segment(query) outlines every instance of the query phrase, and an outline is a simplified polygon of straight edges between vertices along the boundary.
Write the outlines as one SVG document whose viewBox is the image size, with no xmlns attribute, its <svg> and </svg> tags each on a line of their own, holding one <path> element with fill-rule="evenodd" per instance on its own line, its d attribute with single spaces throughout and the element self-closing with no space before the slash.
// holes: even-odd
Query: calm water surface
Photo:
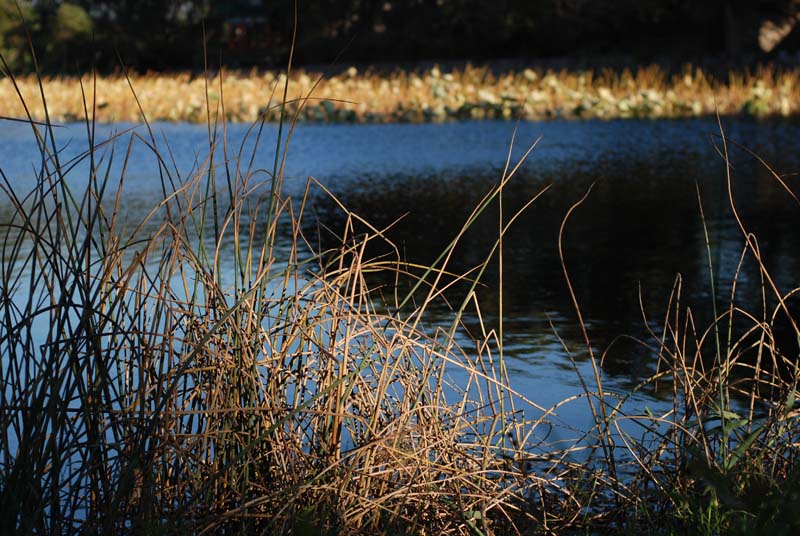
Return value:
<svg viewBox="0 0 800 536">
<path fill-rule="evenodd" d="M 729 206 L 717 123 L 710 120 L 674 121 L 632 121 L 520 123 L 511 157 L 515 162 L 536 139 L 540 142 L 509 184 L 504 199 L 506 218 L 548 185 L 550 189 L 521 216 L 504 238 L 504 297 L 506 354 L 518 389 L 544 406 L 581 391 L 563 340 L 582 372 L 589 375 L 587 355 L 557 253 L 558 229 L 569 206 L 595 184 L 590 196 L 569 222 L 564 241 L 565 257 L 595 350 L 602 351 L 615 342 L 604 363 L 607 386 L 623 390 L 654 371 L 653 353 L 641 344 L 618 336 L 629 335 L 652 342 L 649 330 L 659 331 L 676 278 L 681 273 L 684 303 L 694 306 L 698 321 L 709 320 L 712 301 L 706 247 L 697 194 L 699 188 L 712 248 L 712 258 L 720 303 L 726 303 L 744 243 Z M 285 193 L 301 196 L 309 176 L 317 178 L 349 208 L 380 228 L 404 217 L 388 234 L 409 262 L 430 262 L 457 233 L 472 208 L 502 175 L 515 126 L 506 122 L 465 122 L 430 125 L 300 125 L 291 138 L 286 169 Z M 783 292 L 797 287 L 800 270 L 800 209 L 763 167 L 744 151 L 732 148 L 733 190 L 739 212 L 748 229 L 756 233 L 768 268 Z M 768 122 L 724 119 L 725 134 L 762 155 L 796 192 L 800 189 L 800 123 L 792 121 Z M 162 195 L 157 164 L 142 143 L 135 141 L 123 191 L 127 220 L 136 223 Z M 19 193 L 33 187 L 37 150 L 28 126 L 11 123 L 0 123 L 0 167 Z M 162 154 L 168 147 L 175 159 L 169 166 L 184 176 L 203 162 L 208 151 L 206 126 L 158 123 L 154 128 Z M 452 270 L 467 270 L 483 261 L 497 235 L 497 212 L 489 212 L 471 231 L 454 257 Z M 488 269 L 479 299 L 487 326 L 496 327 L 499 307 L 497 263 Z M 739 305 L 754 307 L 760 303 L 760 276 L 754 262 L 745 262 L 738 280 Z M 345 219 L 332 201 L 322 194 L 313 200 L 314 217 L 334 233 L 341 230 Z M 64 160 L 86 148 L 85 126 L 73 125 L 56 130 Z M 267 126 L 253 168 L 272 170 L 277 127 Z M 130 133 L 118 140 L 111 176 L 118 176 Z M 145 137 L 141 125 L 98 126 L 97 140 L 131 127 Z M 240 147 L 247 127 L 234 125 L 227 129 L 231 147 Z M 643 393 L 631 404 L 657 406 L 661 403 L 653 393 Z M 578 422 L 583 410 L 565 409 L 561 417 Z M 5 198 L 0 200 L 0 218 L 7 219 L 11 208 Z M 323 230 L 320 244 L 335 244 L 333 234 Z M 476 319 L 467 319 L 468 328 L 478 330 Z M 317 231 L 316 221 L 308 221 L 310 231 Z"/>
</svg>

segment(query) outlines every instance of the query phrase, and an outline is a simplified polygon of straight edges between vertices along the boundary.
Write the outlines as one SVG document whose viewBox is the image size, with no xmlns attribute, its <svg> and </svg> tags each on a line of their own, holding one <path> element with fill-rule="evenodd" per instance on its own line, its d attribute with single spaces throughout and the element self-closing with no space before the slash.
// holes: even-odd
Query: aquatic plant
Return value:
<svg viewBox="0 0 800 536">
<path fill-rule="evenodd" d="M 153 134 L 142 88 L 134 77 L 123 77 L 145 130 L 122 131 L 103 141 L 94 136 L 103 101 L 99 79 L 79 86 L 88 148 L 75 159 L 65 160 L 50 110 L 52 81 L 39 79 L 35 96 L 4 67 L 38 147 L 35 188 L 21 193 L 4 173 L 1 189 L 12 212 L 0 223 L 3 264 L 0 278 L 0 524 L 21 533 L 307 533 L 510 534 L 632 530 L 656 524 L 667 532 L 699 527 L 709 534 L 766 525 L 782 528 L 797 526 L 786 498 L 797 492 L 797 356 L 779 341 L 779 329 L 798 339 L 792 292 L 776 289 L 765 267 L 758 242 L 739 219 L 746 246 L 741 257 L 757 260 L 763 279 L 764 310 L 742 311 L 732 291 L 727 309 L 718 311 L 710 265 L 715 322 L 706 328 L 695 325 L 693 312 L 681 305 L 679 277 L 661 329 L 647 343 L 660 369 L 629 394 L 605 389 L 601 363 L 573 292 L 574 304 L 594 377 L 580 377 L 584 389 L 553 407 L 541 407 L 513 389 L 504 361 L 503 324 L 465 333 L 460 322 L 467 313 L 483 318 L 475 296 L 490 260 L 504 258 L 503 237 L 517 215 L 502 212 L 503 191 L 518 169 L 510 159 L 496 186 L 486 194 L 441 256 L 428 267 L 407 264 L 383 232 L 346 209 L 338 247 L 317 252 L 305 226 L 312 189 L 329 196 L 322 184 L 310 178 L 304 197 L 282 195 L 283 172 L 295 123 L 316 104 L 312 87 L 295 92 L 292 70 L 261 86 L 260 116 L 248 133 L 251 151 L 227 146 L 228 94 L 223 78 L 201 77 L 209 153 L 186 177 L 170 166 L 170 150 Z M 132 145 L 143 145 L 158 164 L 163 196 L 133 229 L 123 226 L 125 177 Z M 486 251 L 485 261 L 467 274 L 452 274 L 449 259 L 468 229 L 488 207 L 498 207 L 497 241 Z M 640 389 L 671 393 L 673 409 L 662 415 L 629 413 L 625 402 Z M 270 117 L 277 119 L 278 136 L 270 171 L 252 165 Z M 558 415 L 569 404 L 585 404 L 594 425 L 574 431 Z M 454 311 L 449 326 L 427 326 L 426 310 L 442 301 Z M 720 137 L 733 209 L 735 183 L 727 158 L 730 142 Z M 383 242 L 395 254 L 371 259 L 364 254 L 373 242 Z M 561 227 L 560 244 L 568 239 L 569 219 L 583 201 L 571 208 Z M 797 198 L 779 174 L 772 173 L 795 202 Z M 110 162 L 121 158 L 125 164 L 117 177 Z M 398 285 L 374 284 L 376 272 Z M 463 288 L 456 302 L 447 291 L 457 284 Z M 758 492 L 769 500 L 757 503 L 749 499 Z"/>
<path fill-rule="evenodd" d="M 535 425 L 519 411 L 524 401 L 509 388 L 504 372 L 491 362 L 491 334 L 475 356 L 457 345 L 453 328 L 429 333 L 421 328 L 426 309 L 457 276 L 448 273 L 446 255 L 434 267 L 420 268 L 395 259 L 366 259 L 363 253 L 369 242 L 383 239 L 379 228 L 354 236 L 357 215 L 349 214 L 340 249 L 314 252 L 302 231 L 307 199 L 290 199 L 281 194 L 284 164 L 296 116 L 283 105 L 273 168 L 268 172 L 252 167 L 265 121 L 256 122 L 247 136 L 254 144 L 250 155 L 226 146 L 226 118 L 207 90 L 209 156 L 187 177 L 168 166 L 169 149 L 160 145 L 142 109 L 146 133 L 124 131 L 106 140 L 95 140 L 95 83 L 83 109 L 88 148 L 76 158 L 65 162 L 53 122 L 26 118 L 40 149 L 36 188 L 21 193 L 4 174 L 2 189 L 12 212 L 3 222 L 0 358 L 1 367 L 0 523 L 21 533 L 262 531 L 272 533 L 337 530 L 486 532 L 489 524 L 530 524 L 518 502 L 559 484 L 522 469 L 525 440 Z M 135 229 L 125 228 L 123 193 L 132 145 L 143 144 L 158 162 L 163 196 Z M 369 271 L 416 275 L 417 291 L 387 304 L 369 284 Z M 475 212 L 493 203 L 514 171 L 510 171 Z M 49 82 L 42 80 L 38 102 L 47 115 Z M 115 158 L 125 160 L 120 177 L 109 173 Z M 27 110 L 35 101 L 20 91 L 18 97 Z M 139 101 L 137 85 L 131 80 L 130 93 Z M 278 246 L 278 236 L 288 237 L 289 247 Z M 223 271 L 221 257 L 233 260 Z"/>
</svg>

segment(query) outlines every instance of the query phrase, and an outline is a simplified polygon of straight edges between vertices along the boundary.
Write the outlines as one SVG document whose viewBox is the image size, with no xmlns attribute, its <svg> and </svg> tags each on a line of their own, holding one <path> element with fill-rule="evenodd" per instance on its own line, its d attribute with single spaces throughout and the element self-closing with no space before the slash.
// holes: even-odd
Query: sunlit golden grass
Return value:
<svg viewBox="0 0 800 536">
<path fill-rule="evenodd" d="M 319 121 L 391 122 L 400 121 L 422 122 L 464 118 L 625 118 L 629 117 L 670 118 L 722 114 L 746 114 L 760 116 L 789 116 L 800 111 L 800 70 L 781 70 L 764 66 L 752 72 L 733 72 L 723 79 L 714 79 L 699 69 L 687 67 L 678 75 L 670 76 L 655 65 L 634 71 L 558 71 L 526 70 L 495 75 L 487 67 L 467 67 L 444 73 L 438 67 L 422 72 L 397 71 L 386 76 L 351 69 L 328 78 L 312 72 L 296 71 L 290 77 L 289 109 L 296 107 L 295 99 L 314 90 L 313 101 L 306 104 L 298 118 Z M 282 88 L 287 76 L 281 72 L 224 72 L 222 86 L 217 75 L 207 81 L 203 75 L 177 74 L 149 74 L 132 76 L 141 103 L 151 120 L 206 122 L 206 83 L 210 86 L 211 111 L 224 99 L 226 119 L 233 122 L 253 122 L 265 113 L 268 120 L 277 120 L 282 98 L 274 98 L 272 110 L 262 105 L 275 88 Z M 98 79 L 97 121 L 140 121 L 139 109 L 123 75 Z M 85 115 L 79 79 L 60 77 L 46 80 L 50 96 L 48 107 L 53 121 L 73 121 Z M 0 79 L 0 115 L 16 117 L 24 115 L 8 79 Z M 35 76 L 17 80 L 25 96 L 34 96 L 38 90 Z M 43 119 L 42 109 L 33 107 L 34 119 Z"/>
<path fill-rule="evenodd" d="M 789 319 L 791 335 L 800 336 L 794 311 L 786 304 L 798 290 L 777 289 L 764 266 L 758 242 L 738 219 L 745 242 L 741 258 L 754 258 L 762 271 L 763 310 L 745 311 L 737 306 L 735 289 L 711 326 L 695 325 L 693 312 L 682 303 L 680 277 L 659 331 L 645 342 L 659 370 L 635 390 L 668 392 L 674 405 L 660 414 L 624 405 L 633 392 L 609 390 L 575 294 L 576 321 L 585 335 L 586 348 L 565 348 L 567 355 L 586 354 L 593 377 L 579 377 L 583 387 L 550 408 L 515 391 L 504 360 L 503 332 L 482 325 L 477 293 L 483 272 L 491 259 L 508 254 L 501 239 L 516 215 L 505 214 L 481 264 L 468 274 L 451 274 L 450 257 L 480 213 L 498 205 L 517 168 L 510 163 L 439 258 L 427 268 L 407 264 L 383 233 L 340 205 L 345 217 L 339 246 L 318 252 L 308 226 L 310 191 L 329 196 L 320 182 L 309 180 L 306 195 L 289 198 L 280 191 L 288 141 L 282 130 L 276 147 L 251 149 L 276 153 L 272 170 L 251 169 L 252 155 L 209 156 L 184 177 L 167 165 L 169 152 L 151 132 L 121 134 L 110 140 L 93 140 L 91 116 L 82 115 L 87 124 L 86 175 L 59 158 L 58 129 L 30 122 L 40 153 L 31 155 L 39 181 L 31 192 L 20 192 L 4 174 L 0 186 L 9 214 L 0 225 L 0 526 L 21 534 L 141 533 L 146 534 L 513 534 L 661 530 L 715 534 L 755 528 L 795 529 L 793 493 L 800 491 L 796 359 L 776 342 L 777 323 Z M 135 230 L 118 223 L 125 200 L 114 195 L 126 177 L 106 174 L 109 159 L 129 157 L 128 144 L 142 144 L 159 164 L 163 196 Z M 256 107 L 286 112 L 286 133 L 315 101 L 287 79 L 265 80 Z M 224 143 L 225 116 L 215 115 L 215 100 L 229 102 L 210 85 L 194 106 L 210 110 L 209 147 Z M 450 324 L 435 328 L 427 323 L 428 311 L 457 280 L 466 288 L 456 301 L 443 302 L 454 310 Z M 112 97 L 86 83 L 80 110 L 109 110 Z M 577 404 L 593 417 L 587 429 L 579 430 L 559 418 L 564 407 Z M 142 106 L 161 106 L 149 86 L 165 79 L 130 80 Z M 735 183 L 724 136 L 719 149 L 728 174 L 730 207 L 735 211 Z M 384 282 L 401 279 L 416 286 L 407 293 L 375 284 L 376 272 Z M 59 82 L 43 80 L 48 107 L 58 105 Z M 376 260 L 365 255 L 374 240 L 396 254 Z M 558 244 L 569 241 L 569 221 L 581 201 L 564 218 Z M 273 93 L 300 96 L 299 105 L 282 106 Z M 31 88 L 20 89 L 30 106 L 41 101 Z M 466 333 L 461 318 L 478 319 L 479 329 Z M 777 173 L 772 177 L 786 187 L 788 203 L 798 199 Z M 256 122 L 248 135 L 258 137 L 263 122 Z M 573 268 L 563 264 L 567 289 Z"/>
</svg>

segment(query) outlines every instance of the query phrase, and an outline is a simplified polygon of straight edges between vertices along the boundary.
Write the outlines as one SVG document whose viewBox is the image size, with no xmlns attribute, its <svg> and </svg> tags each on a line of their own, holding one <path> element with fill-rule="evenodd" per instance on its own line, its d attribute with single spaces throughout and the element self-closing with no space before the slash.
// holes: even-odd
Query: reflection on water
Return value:
<svg viewBox="0 0 800 536">
<path fill-rule="evenodd" d="M 578 384 L 560 338 L 579 362 L 586 355 L 558 256 L 558 231 L 566 210 L 595 183 L 591 195 L 567 225 L 564 243 L 565 258 L 595 348 L 603 350 L 622 333 L 649 340 L 648 329 L 658 331 L 679 273 L 684 302 L 693 306 L 698 324 L 709 321 L 711 299 L 706 243 L 696 194 L 699 189 L 711 244 L 711 256 L 720 304 L 726 304 L 745 242 L 729 208 L 724 163 L 716 151 L 718 128 L 712 120 L 682 121 L 553 122 L 519 124 L 512 160 L 519 158 L 530 143 L 541 136 L 541 141 L 503 193 L 506 219 L 543 188 L 551 188 L 520 217 L 504 240 L 504 300 L 506 354 L 519 389 L 546 405 L 574 392 Z M 301 195 L 308 175 L 319 179 L 349 208 L 381 229 L 402 217 L 387 233 L 407 261 L 430 263 L 459 231 L 470 211 L 502 174 L 514 125 L 501 122 L 468 122 L 432 125 L 302 125 L 292 137 L 284 187 L 286 194 Z M 747 229 L 756 233 L 767 265 L 781 291 L 795 288 L 800 267 L 800 209 L 764 168 L 744 152 L 732 149 L 734 198 Z M 155 128 L 162 153 L 167 150 L 176 158 L 163 169 L 142 142 L 134 141 L 122 193 L 126 220 L 134 226 L 160 198 L 160 173 L 186 177 L 203 164 L 208 148 L 206 127 L 166 123 Z M 797 191 L 799 125 L 792 122 L 761 123 L 744 120 L 726 120 L 726 134 L 752 148 L 782 172 L 788 185 Z M 35 183 L 32 162 L 37 152 L 28 126 L 11 123 L 0 128 L 0 166 L 17 192 L 28 191 Z M 612 385 L 627 386 L 653 371 L 653 354 L 638 343 L 619 339 L 603 363 Z M 497 236 L 498 213 L 491 210 L 482 216 L 457 249 L 450 268 L 462 272 L 482 262 Z M 756 309 L 761 299 L 761 278 L 755 262 L 749 257 L 741 268 L 737 288 L 738 304 Z M 334 202 L 320 193 L 311 207 L 322 224 L 321 245 L 331 245 L 344 220 Z M 489 265 L 479 297 L 486 324 L 496 325 L 499 300 L 497 262 Z M 277 128 L 269 126 L 254 161 L 255 180 L 270 181 Z M 57 131 L 66 158 L 85 149 L 82 127 L 70 126 Z M 243 126 L 229 126 L 230 146 L 252 145 Z M 119 176 L 124 160 L 117 155 L 111 165 L 111 177 Z M 0 217 L 6 222 L 11 208 L 5 198 L 0 203 Z M 98 139 L 127 127 L 101 126 Z M 128 137 L 122 138 L 115 150 L 124 154 Z M 467 319 L 467 328 L 478 331 L 476 319 Z"/>
<path fill-rule="evenodd" d="M 698 145 L 693 151 L 676 146 L 674 151 L 613 152 L 605 158 L 538 166 L 536 158 L 513 179 L 505 193 L 505 213 L 509 215 L 549 184 L 551 188 L 518 220 L 505 239 L 504 307 L 510 352 L 523 362 L 534 364 L 544 348 L 549 355 L 559 354 L 551 323 L 572 348 L 580 353 L 580 335 L 558 255 L 558 232 L 567 209 L 597 181 L 586 203 L 574 215 L 565 229 L 564 256 L 593 342 L 602 350 L 621 334 L 649 338 L 644 317 L 654 331 L 662 324 L 670 294 L 680 273 L 684 304 L 692 305 L 699 326 L 710 322 L 712 313 L 707 250 L 697 196 L 699 188 L 711 244 L 712 261 L 720 307 L 727 301 L 745 242 L 728 205 L 724 165 L 711 146 Z M 410 262 L 430 262 L 455 235 L 472 208 L 497 180 L 499 171 L 473 171 L 443 177 L 436 174 L 408 177 L 393 175 L 362 176 L 334 188 L 342 203 L 377 226 L 382 227 L 405 215 L 402 223 L 391 228 L 387 233 Z M 800 236 L 791 231 L 800 220 L 800 209 L 773 179 L 743 158 L 736 158 L 734 197 L 747 228 L 760 236 L 765 263 L 784 293 L 796 285 Z M 462 272 L 481 262 L 496 238 L 498 215 L 490 210 L 468 234 L 454 258 L 453 270 Z M 606 360 L 606 371 L 635 380 L 652 371 L 652 363 L 638 359 L 647 352 L 639 345 L 620 341 Z M 737 304 L 756 310 L 761 298 L 761 280 L 757 264 L 748 256 L 738 273 Z M 492 263 L 484 281 L 491 285 L 480 293 L 485 320 L 498 310 L 497 265 Z M 322 218 L 332 222 L 336 211 L 330 203 Z"/>
</svg>

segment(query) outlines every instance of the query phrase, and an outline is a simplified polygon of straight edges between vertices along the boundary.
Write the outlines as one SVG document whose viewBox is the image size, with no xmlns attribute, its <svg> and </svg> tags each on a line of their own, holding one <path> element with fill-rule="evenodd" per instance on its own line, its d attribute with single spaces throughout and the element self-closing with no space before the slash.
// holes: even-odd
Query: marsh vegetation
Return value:
<svg viewBox="0 0 800 536">
<path fill-rule="evenodd" d="M 218 108 L 227 121 L 251 123 L 262 118 L 275 123 L 285 111 L 301 121 L 379 123 L 392 122 L 437 122 L 470 119 L 605 119 L 628 118 L 669 119 L 721 115 L 742 115 L 763 118 L 796 115 L 800 101 L 800 73 L 796 68 L 765 65 L 751 70 L 733 71 L 722 77 L 688 65 L 672 73 L 656 65 L 634 69 L 522 69 L 497 72 L 488 66 L 468 66 L 445 69 L 434 67 L 417 71 L 359 71 L 353 67 L 328 76 L 312 71 L 295 71 L 289 76 L 277 71 L 219 72 L 210 79 L 204 75 L 151 73 L 129 76 L 137 89 L 137 99 L 130 91 L 127 75 L 109 76 L 90 82 L 88 78 L 58 77 L 45 79 L 51 94 L 47 112 L 53 121 L 75 121 L 84 117 L 84 88 L 92 99 L 91 88 L 97 87 L 95 119 L 101 122 L 140 122 L 140 104 L 151 120 L 205 123 L 208 115 L 207 96 L 213 110 Z M 0 81 L 0 115 L 17 118 L 25 114 L 15 91 L 19 89 L 28 101 L 38 93 L 38 78 L 34 76 L 18 78 L 15 85 L 7 78 Z M 30 106 L 33 119 L 44 120 L 44 110 L 39 106 Z M 287 81 L 292 89 L 283 97 L 282 90 Z M 312 95 L 311 101 L 297 98 L 304 95 Z"/>
<path fill-rule="evenodd" d="M 732 151 L 745 151 L 720 132 L 715 139 L 725 180 L 722 192 L 743 244 L 737 268 L 721 286 L 714 262 L 703 194 L 697 190 L 697 211 L 707 262 L 710 299 L 703 314 L 685 301 L 683 277 L 676 275 L 666 306 L 637 344 L 650 358 L 654 369 L 625 391 L 609 386 L 603 367 L 610 348 L 597 348 L 574 286 L 581 262 L 566 262 L 571 228 L 597 187 L 587 186 L 559 216 L 555 239 L 578 342 L 560 340 L 580 389 L 553 404 L 541 405 L 533 394 L 517 390 L 508 362 L 505 281 L 513 253 L 507 241 L 523 213 L 547 199 L 548 185 L 513 190 L 534 144 L 513 152 L 433 258 L 414 263 L 391 238 L 392 222 L 376 226 L 343 203 L 319 179 L 288 195 L 283 187 L 297 121 L 319 105 L 309 85 L 296 87 L 293 76 L 274 77 L 253 122 L 240 146 L 228 145 L 229 89 L 203 78 L 199 112 L 206 123 L 208 153 L 193 155 L 189 172 L 176 165 L 172 148 L 151 125 L 145 89 L 134 79 L 124 79 L 144 127 L 97 136 L 104 97 L 100 80 L 84 79 L 78 111 L 88 148 L 68 157 L 56 123 L 57 81 L 37 79 L 34 93 L 5 69 L 38 152 L 31 156 L 35 180 L 24 190 L 3 172 L 0 293 L 0 523 L 22 533 L 63 533 L 508 534 L 661 530 L 665 533 L 789 531 L 796 527 L 798 434 L 796 287 L 772 275 L 767 248 L 737 211 L 736 170 L 730 165 Z M 137 222 L 126 219 L 124 185 L 141 161 L 130 160 L 134 145 L 149 158 L 161 192 Z M 791 210 L 800 210 L 793 181 L 750 154 Z M 477 261 L 466 268 L 455 260 L 478 224 L 492 235 Z M 323 240 L 310 201 L 321 196 L 340 215 Z M 580 429 L 561 417 L 565 408 L 583 406 L 590 422 Z M 668 402 L 653 408 L 628 404 L 643 392 L 657 393 Z M 489 288 L 496 293 L 490 312 L 479 296 Z M 762 299 L 741 301 L 739 295 L 754 289 Z M 269 147 L 265 130 L 278 129 Z M 270 166 L 256 165 L 269 150 Z"/>
</svg>

